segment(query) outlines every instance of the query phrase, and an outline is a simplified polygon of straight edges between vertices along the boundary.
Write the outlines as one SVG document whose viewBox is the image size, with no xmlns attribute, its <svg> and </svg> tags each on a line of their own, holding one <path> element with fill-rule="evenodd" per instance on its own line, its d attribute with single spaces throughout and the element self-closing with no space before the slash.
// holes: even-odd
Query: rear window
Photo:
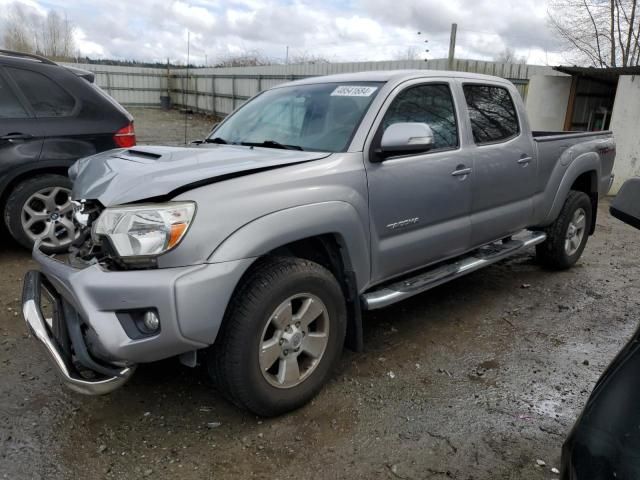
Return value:
<svg viewBox="0 0 640 480">
<path fill-rule="evenodd" d="M 519 126 L 517 114 L 511 96 L 506 88 L 494 86 L 468 84 L 463 86 L 465 96 L 471 123 L 473 137 L 476 144 L 491 143 L 504 141 L 519 134 Z"/>
<path fill-rule="evenodd" d="M 90 84 L 94 91 L 101 97 L 110 103 L 111 105 L 128 118 L 130 117 L 129 113 L 112 97 L 106 92 L 93 82 L 94 83 L 90 83 Z"/>
<path fill-rule="evenodd" d="M 10 88 L 6 81 L 0 76 L 0 118 L 27 118 L 29 115 L 22 106 L 12 90 Z"/>
<path fill-rule="evenodd" d="M 33 71 L 14 68 L 7 68 L 14 79 L 31 105 L 37 118 L 52 117 L 61 117 L 70 115 L 75 107 L 75 102 L 74 98 L 55 82 L 44 75 Z"/>
</svg>

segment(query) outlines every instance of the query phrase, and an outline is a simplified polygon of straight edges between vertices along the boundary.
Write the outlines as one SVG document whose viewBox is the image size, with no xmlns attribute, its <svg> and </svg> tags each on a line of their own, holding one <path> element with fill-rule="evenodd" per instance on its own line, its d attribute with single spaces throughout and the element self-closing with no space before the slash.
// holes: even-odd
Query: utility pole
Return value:
<svg viewBox="0 0 640 480">
<path fill-rule="evenodd" d="M 187 31 L 187 54 L 186 77 L 186 87 L 183 86 L 183 103 L 185 111 L 184 122 L 184 144 L 187 145 L 188 131 L 188 110 L 187 106 L 189 82 L 189 74 L 190 52 L 190 31 Z"/>
<path fill-rule="evenodd" d="M 457 28 L 457 24 L 453 23 L 451 27 L 450 42 L 449 46 L 448 61 L 448 69 L 451 70 L 453 69 L 453 64 L 455 53 L 456 40 Z"/>
<path fill-rule="evenodd" d="M 289 53 L 289 47 L 287 44 L 286 48 L 285 65 L 288 65 Z"/>
</svg>

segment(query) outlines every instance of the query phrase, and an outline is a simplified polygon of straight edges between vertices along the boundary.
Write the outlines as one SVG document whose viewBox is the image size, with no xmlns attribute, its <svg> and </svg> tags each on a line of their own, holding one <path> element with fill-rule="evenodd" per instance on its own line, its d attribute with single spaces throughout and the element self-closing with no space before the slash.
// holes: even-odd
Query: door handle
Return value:
<svg viewBox="0 0 640 480">
<path fill-rule="evenodd" d="M 520 165 L 526 165 L 530 163 L 533 160 L 532 157 L 528 156 L 523 156 L 525 157 L 522 157 L 516 162 Z"/>
<path fill-rule="evenodd" d="M 472 169 L 464 166 L 465 165 L 460 165 L 456 167 L 457 169 L 451 173 L 452 176 L 459 177 L 463 177 L 469 175 L 472 171 Z"/>
<path fill-rule="evenodd" d="M 3 136 L 0 136 L 0 140 L 3 140 L 11 142 L 17 140 L 27 140 L 33 138 L 33 136 L 29 134 L 15 133 L 11 133 Z"/>
</svg>

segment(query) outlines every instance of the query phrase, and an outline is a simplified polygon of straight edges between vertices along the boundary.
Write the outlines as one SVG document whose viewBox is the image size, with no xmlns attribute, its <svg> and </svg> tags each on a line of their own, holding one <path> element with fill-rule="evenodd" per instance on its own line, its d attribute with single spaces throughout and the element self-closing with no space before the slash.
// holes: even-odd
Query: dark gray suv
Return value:
<svg viewBox="0 0 640 480">
<path fill-rule="evenodd" d="M 0 210 L 9 233 L 21 244 L 29 249 L 38 238 L 44 251 L 54 252 L 65 250 L 73 239 L 75 230 L 72 218 L 73 211 L 70 199 L 71 183 L 67 176 L 67 170 L 77 159 L 110 149 L 134 146 L 136 141 L 132 116 L 94 83 L 94 73 L 60 65 L 42 57 L 4 50 L 0 50 Z"/>
</svg>

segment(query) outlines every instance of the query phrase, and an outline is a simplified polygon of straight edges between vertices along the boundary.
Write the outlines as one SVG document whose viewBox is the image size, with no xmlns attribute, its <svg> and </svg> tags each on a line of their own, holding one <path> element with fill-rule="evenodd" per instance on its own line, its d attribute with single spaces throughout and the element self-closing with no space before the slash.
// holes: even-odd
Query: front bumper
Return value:
<svg viewBox="0 0 640 480">
<path fill-rule="evenodd" d="M 35 247 L 33 254 L 41 272 L 30 272 L 25 278 L 23 294 L 23 313 L 30 328 L 48 351 L 66 383 L 75 390 L 84 393 L 106 393 L 120 386 L 132 374 L 134 365 L 151 362 L 207 347 L 214 342 L 228 303 L 239 280 L 254 259 L 247 259 L 230 262 L 151 270 L 107 271 L 97 264 L 79 268 L 44 254 Z M 75 343 L 65 349 L 55 328 L 49 326 L 43 316 L 40 293 L 43 284 L 45 291 L 58 298 L 63 322 L 75 336 Z M 160 319 L 160 328 L 156 333 L 139 334 L 123 320 L 127 312 L 154 310 Z M 81 369 L 100 377 L 100 382 L 85 381 L 73 367 L 80 364 Z"/>
<path fill-rule="evenodd" d="M 101 378 L 84 379 L 73 365 L 70 358 L 63 352 L 57 341 L 51 334 L 42 312 L 40 304 L 42 281 L 40 273 L 35 271 L 29 271 L 25 277 L 23 293 L 23 315 L 30 330 L 45 348 L 56 368 L 65 385 L 76 392 L 91 395 L 99 395 L 108 393 L 120 387 L 131 377 L 135 370 L 135 366 L 121 368 L 112 376 L 107 375 Z"/>
</svg>

